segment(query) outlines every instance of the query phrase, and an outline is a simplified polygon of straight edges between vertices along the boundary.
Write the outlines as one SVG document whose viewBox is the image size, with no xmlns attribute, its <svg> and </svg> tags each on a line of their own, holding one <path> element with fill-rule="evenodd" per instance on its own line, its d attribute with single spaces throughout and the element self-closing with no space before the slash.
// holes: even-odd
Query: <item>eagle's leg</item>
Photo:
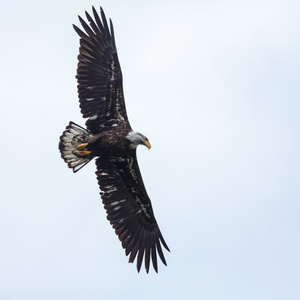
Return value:
<svg viewBox="0 0 300 300">
<path fill-rule="evenodd" d="M 82 150 L 88 146 L 88 143 L 81 143 L 83 144 L 79 144 L 77 147 L 78 150 Z"/>
<path fill-rule="evenodd" d="M 90 152 L 92 151 L 83 150 L 81 152 L 80 150 L 77 154 L 77 156 L 87 156 L 92 153 Z"/>
<path fill-rule="evenodd" d="M 91 151 L 86 150 L 86 148 L 88 145 L 88 143 L 83 143 L 81 144 L 80 144 L 77 146 L 77 150 L 79 150 L 76 154 L 77 156 L 81 156 L 81 157 L 90 155 L 91 153 Z"/>
</svg>

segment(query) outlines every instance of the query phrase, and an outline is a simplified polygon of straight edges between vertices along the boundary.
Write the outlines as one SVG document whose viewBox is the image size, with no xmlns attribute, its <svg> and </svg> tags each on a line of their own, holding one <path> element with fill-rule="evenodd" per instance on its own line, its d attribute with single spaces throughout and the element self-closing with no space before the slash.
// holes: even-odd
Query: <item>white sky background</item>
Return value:
<svg viewBox="0 0 300 300">
<path fill-rule="evenodd" d="M 1 41 L 0 95 L 1 123 L 0 260 L 0 298 L 4 300 L 67 299 L 202 299 L 206 300 L 299 299 L 300 287 L 300 191 L 299 186 L 300 70 L 300 1 L 105 1 L 55 1 L 2 1 L 0 5 Z M 127 109 L 132 126 L 150 139 L 152 146 L 151 152 L 141 147 L 138 151 L 140 167 L 161 230 L 172 252 L 166 254 L 168 267 L 159 264 L 159 275 L 152 270 L 147 276 L 143 268 L 138 275 L 135 264 L 129 264 L 119 241 L 108 221 L 101 202 L 93 162 L 76 174 L 69 170 L 60 157 L 58 150 L 58 139 L 70 119 L 83 126 L 84 122 L 79 112 L 75 76 L 79 43 L 71 24 L 78 24 L 77 15 L 91 10 L 92 5 L 103 7 L 107 16 L 113 18 L 119 56 L 123 72 Z"/>
</svg>

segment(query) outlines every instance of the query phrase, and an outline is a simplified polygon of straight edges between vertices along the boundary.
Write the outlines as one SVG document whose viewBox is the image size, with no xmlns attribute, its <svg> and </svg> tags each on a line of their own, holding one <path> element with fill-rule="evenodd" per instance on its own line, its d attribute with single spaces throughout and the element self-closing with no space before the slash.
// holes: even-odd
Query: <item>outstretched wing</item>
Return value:
<svg viewBox="0 0 300 300">
<path fill-rule="evenodd" d="M 98 133 L 103 128 L 109 126 L 114 126 L 126 123 L 130 126 L 128 122 L 125 105 L 123 91 L 121 70 L 117 54 L 112 21 L 110 19 L 110 30 L 104 12 L 100 8 L 101 20 L 94 7 L 93 7 L 94 20 L 86 11 L 86 16 L 90 25 L 89 25 L 79 16 L 80 21 L 85 33 L 73 24 L 73 27 L 80 37 L 80 44 L 77 71 L 78 89 L 81 112 L 84 118 L 89 118 L 86 122 L 86 126 L 93 134 Z"/>
<path fill-rule="evenodd" d="M 126 255 L 130 254 L 129 258 L 129 262 L 133 262 L 137 255 L 137 270 L 140 271 L 141 265 L 144 257 L 146 271 L 148 274 L 151 259 L 154 268 L 156 272 L 158 271 L 157 262 L 157 253 L 164 264 L 166 265 L 166 261 L 162 250 L 161 243 L 169 251 L 170 251 L 160 231 L 154 216 L 150 200 L 146 192 L 137 162 L 136 155 L 134 157 L 126 158 L 99 158 L 96 160 L 97 170 L 96 174 L 101 191 L 101 196 L 107 213 L 107 217 L 119 238 L 125 251 Z"/>
</svg>

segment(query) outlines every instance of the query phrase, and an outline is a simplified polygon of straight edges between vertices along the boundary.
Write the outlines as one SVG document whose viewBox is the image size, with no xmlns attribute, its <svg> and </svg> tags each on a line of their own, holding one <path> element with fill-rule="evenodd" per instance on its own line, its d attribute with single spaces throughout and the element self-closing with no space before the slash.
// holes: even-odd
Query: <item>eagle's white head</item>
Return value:
<svg viewBox="0 0 300 300">
<path fill-rule="evenodd" d="M 145 145 L 149 150 L 151 147 L 151 145 L 148 139 L 142 134 L 138 132 L 132 131 L 131 131 L 127 134 L 126 139 L 128 139 L 130 141 L 129 148 L 132 149 L 136 149 L 138 145 Z"/>
</svg>

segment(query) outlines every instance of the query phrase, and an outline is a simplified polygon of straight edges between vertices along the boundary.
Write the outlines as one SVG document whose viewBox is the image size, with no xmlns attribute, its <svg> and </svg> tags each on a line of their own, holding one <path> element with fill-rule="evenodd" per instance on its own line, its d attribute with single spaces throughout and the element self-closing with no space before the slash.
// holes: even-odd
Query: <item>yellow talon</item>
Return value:
<svg viewBox="0 0 300 300">
<path fill-rule="evenodd" d="M 81 150 L 87 147 L 88 145 L 88 143 L 81 143 L 83 144 L 79 144 L 77 147 L 78 150 Z"/>
<path fill-rule="evenodd" d="M 91 152 L 92 151 L 83 150 L 85 151 L 80 151 L 76 154 L 79 156 L 86 156 L 90 154 Z"/>
</svg>

